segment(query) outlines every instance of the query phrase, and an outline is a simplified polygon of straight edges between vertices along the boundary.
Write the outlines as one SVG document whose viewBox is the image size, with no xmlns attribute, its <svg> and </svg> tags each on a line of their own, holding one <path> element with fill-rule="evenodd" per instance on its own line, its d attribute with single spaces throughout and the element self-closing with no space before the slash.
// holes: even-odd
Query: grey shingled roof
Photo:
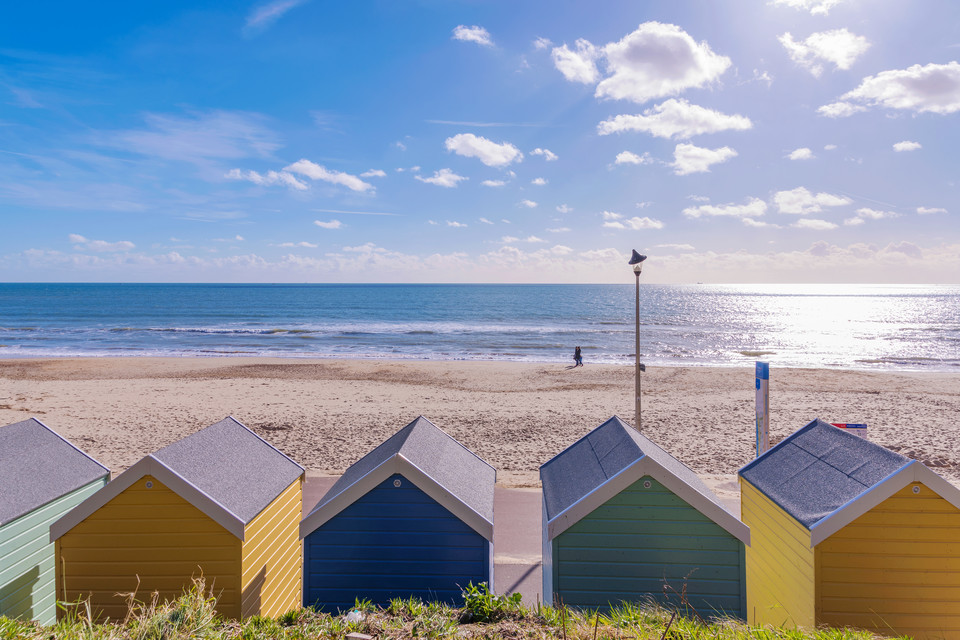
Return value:
<svg viewBox="0 0 960 640">
<path fill-rule="evenodd" d="M 817 419 L 800 429 L 773 448 L 741 469 L 739 474 L 807 528 L 837 510 L 910 462 L 906 457 Z"/>
<path fill-rule="evenodd" d="M 394 456 L 401 455 L 459 500 L 488 521 L 493 522 L 493 488 L 496 478 L 495 469 L 425 418 L 420 416 L 349 467 L 319 502 L 313 511 L 317 511 L 366 475 Z"/>
<path fill-rule="evenodd" d="M 109 474 L 109 470 L 37 420 L 31 419 L 0 428 L 0 527 L 60 497 Z"/>
<path fill-rule="evenodd" d="M 699 494 L 722 509 L 728 511 L 716 496 L 693 471 L 650 440 L 614 416 L 540 467 L 540 472 L 545 506 L 549 521 L 607 482 L 613 477 L 644 457 L 649 457 Z"/>
<path fill-rule="evenodd" d="M 155 452 L 151 455 L 185 480 L 215 500 L 247 524 L 303 473 L 304 469 L 233 418 L 229 417 Z"/>
</svg>

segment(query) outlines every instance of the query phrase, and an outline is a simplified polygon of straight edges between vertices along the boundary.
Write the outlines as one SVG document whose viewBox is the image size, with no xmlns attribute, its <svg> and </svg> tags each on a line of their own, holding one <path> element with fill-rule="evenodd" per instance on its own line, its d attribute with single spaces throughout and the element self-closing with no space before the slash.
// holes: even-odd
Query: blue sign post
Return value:
<svg viewBox="0 0 960 640">
<path fill-rule="evenodd" d="M 758 457 L 769 449 L 769 363 L 761 362 L 756 362 L 756 441 Z"/>
</svg>

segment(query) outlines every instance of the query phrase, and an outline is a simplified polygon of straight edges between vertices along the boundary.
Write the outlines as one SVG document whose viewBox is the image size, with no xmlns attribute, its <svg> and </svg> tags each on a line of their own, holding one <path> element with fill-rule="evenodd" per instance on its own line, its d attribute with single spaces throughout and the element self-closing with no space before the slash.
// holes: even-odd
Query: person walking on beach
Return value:
<svg viewBox="0 0 960 640">
<path fill-rule="evenodd" d="M 575 367 L 579 366 L 583 366 L 581 348 L 580 346 L 576 346 L 574 356 L 575 363 Z"/>
</svg>

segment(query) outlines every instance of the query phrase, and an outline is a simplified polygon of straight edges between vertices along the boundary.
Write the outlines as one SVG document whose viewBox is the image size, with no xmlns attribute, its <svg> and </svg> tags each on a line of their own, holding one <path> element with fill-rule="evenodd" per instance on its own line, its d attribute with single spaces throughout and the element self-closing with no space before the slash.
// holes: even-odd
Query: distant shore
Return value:
<svg viewBox="0 0 960 640">
<path fill-rule="evenodd" d="M 316 475 L 336 475 L 416 417 L 422 414 L 497 468 L 499 485 L 513 487 L 538 486 L 538 466 L 613 415 L 633 424 L 633 367 L 589 364 L 572 370 L 567 365 L 506 362 L 346 360 L 313 360 L 265 358 L 130 358 L 0 359 L 0 426 L 35 416 L 118 473 L 151 452 L 231 414 Z M 775 368 L 770 372 L 771 438 L 775 442 L 817 417 L 832 422 L 867 422 L 871 440 L 921 461 L 960 486 L 960 373 L 901 373 Z M 706 479 L 719 493 L 736 492 L 735 471 L 754 456 L 754 372 L 752 368 L 689 367 L 649 367 L 643 378 L 642 432 Z"/>
</svg>

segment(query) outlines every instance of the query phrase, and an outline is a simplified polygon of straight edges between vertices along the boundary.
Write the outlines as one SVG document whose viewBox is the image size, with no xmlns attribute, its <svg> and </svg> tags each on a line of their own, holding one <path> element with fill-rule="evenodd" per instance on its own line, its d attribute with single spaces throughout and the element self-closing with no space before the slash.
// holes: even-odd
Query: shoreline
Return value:
<svg viewBox="0 0 960 640">
<path fill-rule="evenodd" d="M 590 364 L 574 369 L 565 364 L 484 360 L 478 361 L 232 357 L 122 357 L 0 359 L 0 375 L 7 393 L 0 400 L 0 426 L 35 416 L 117 473 L 153 451 L 231 414 L 315 475 L 336 475 L 421 414 L 497 468 L 499 486 L 536 487 L 539 465 L 615 414 L 633 423 L 633 365 Z M 867 422 L 871 440 L 922 462 L 960 486 L 960 452 L 956 443 L 960 410 L 960 373 L 772 368 L 770 386 L 772 443 L 819 417 L 830 422 Z M 643 377 L 642 432 L 707 480 L 720 493 L 737 490 L 735 473 L 754 453 L 754 367 L 650 365 Z"/>
</svg>

